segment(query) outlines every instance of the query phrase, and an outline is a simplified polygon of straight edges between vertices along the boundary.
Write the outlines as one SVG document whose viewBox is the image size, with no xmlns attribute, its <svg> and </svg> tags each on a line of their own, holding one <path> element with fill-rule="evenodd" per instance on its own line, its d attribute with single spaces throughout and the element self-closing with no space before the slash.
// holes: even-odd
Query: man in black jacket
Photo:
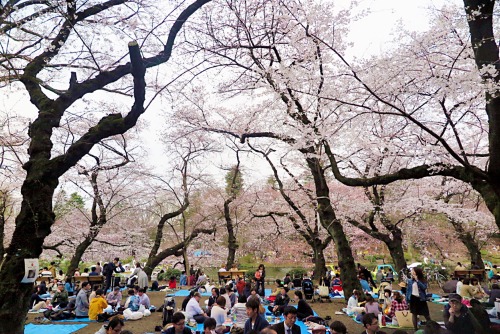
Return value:
<svg viewBox="0 0 500 334">
<path fill-rule="evenodd" d="M 283 311 L 284 321 L 270 327 L 273 329 L 279 334 L 301 334 L 301 330 L 299 326 L 295 324 L 297 317 L 297 309 L 292 306 L 286 306 Z"/>
<path fill-rule="evenodd" d="M 120 262 L 118 257 L 116 257 L 111 263 L 111 261 L 106 264 L 103 268 L 103 274 L 105 277 L 105 285 L 104 292 L 106 293 L 107 290 L 112 288 L 112 277 L 115 272 L 119 273 L 125 271 Z"/>
<path fill-rule="evenodd" d="M 268 309 L 271 312 L 275 315 L 278 316 L 282 314 L 283 314 L 284 310 L 285 307 L 289 304 L 290 300 L 289 296 L 287 295 L 286 290 L 283 286 L 280 292 L 276 297 L 274 304 L 274 306 L 269 306 Z"/>
</svg>

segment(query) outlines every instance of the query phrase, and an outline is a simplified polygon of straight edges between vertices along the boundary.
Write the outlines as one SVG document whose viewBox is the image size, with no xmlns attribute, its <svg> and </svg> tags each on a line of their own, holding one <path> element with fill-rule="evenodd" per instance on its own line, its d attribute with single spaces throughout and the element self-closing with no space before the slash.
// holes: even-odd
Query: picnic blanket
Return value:
<svg viewBox="0 0 500 334">
<path fill-rule="evenodd" d="M 95 320 L 91 320 L 87 317 L 83 318 L 78 318 L 70 319 L 56 320 L 52 320 L 52 322 L 58 322 L 56 323 L 63 322 L 98 322 Z"/>
<path fill-rule="evenodd" d="M 44 325 L 27 324 L 24 330 L 24 334 L 68 334 L 73 333 L 87 326 L 87 324 L 78 324 L 62 325 L 50 324 Z"/>
</svg>

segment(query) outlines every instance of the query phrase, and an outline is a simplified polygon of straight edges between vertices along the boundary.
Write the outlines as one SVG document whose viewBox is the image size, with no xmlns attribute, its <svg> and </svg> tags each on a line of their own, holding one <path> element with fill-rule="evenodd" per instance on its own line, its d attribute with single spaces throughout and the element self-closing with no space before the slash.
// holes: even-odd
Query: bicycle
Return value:
<svg viewBox="0 0 500 334">
<path fill-rule="evenodd" d="M 440 289 L 446 281 L 446 277 L 440 273 L 438 269 L 434 269 L 426 268 L 425 270 L 426 274 L 426 278 L 428 286 L 432 285 L 431 284 L 431 282 L 435 282 L 439 285 Z"/>
</svg>

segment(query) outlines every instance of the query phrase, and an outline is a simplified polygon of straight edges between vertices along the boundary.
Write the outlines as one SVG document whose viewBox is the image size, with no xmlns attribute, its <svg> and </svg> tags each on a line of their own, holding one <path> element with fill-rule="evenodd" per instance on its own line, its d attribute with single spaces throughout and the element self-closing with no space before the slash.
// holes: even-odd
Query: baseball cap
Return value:
<svg viewBox="0 0 500 334">
<path fill-rule="evenodd" d="M 449 301 L 456 301 L 460 302 L 462 301 L 462 297 L 458 294 L 454 293 L 450 293 L 448 299 L 449 297 Z"/>
</svg>

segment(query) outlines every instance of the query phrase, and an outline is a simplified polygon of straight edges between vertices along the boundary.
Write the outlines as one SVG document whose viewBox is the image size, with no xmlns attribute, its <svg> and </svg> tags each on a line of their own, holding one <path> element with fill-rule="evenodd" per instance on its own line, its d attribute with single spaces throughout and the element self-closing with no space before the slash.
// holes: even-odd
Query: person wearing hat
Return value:
<svg viewBox="0 0 500 334">
<path fill-rule="evenodd" d="M 462 302 L 462 297 L 455 293 L 449 294 L 449 303 L 444 308 L 443 314 L 445 326 L 451 333 L 456 334 L 475 334 L 477 329 L 477 333 L 483 333 L 482 329 L 478 321 L 467 307 Z"/>
</svg>

